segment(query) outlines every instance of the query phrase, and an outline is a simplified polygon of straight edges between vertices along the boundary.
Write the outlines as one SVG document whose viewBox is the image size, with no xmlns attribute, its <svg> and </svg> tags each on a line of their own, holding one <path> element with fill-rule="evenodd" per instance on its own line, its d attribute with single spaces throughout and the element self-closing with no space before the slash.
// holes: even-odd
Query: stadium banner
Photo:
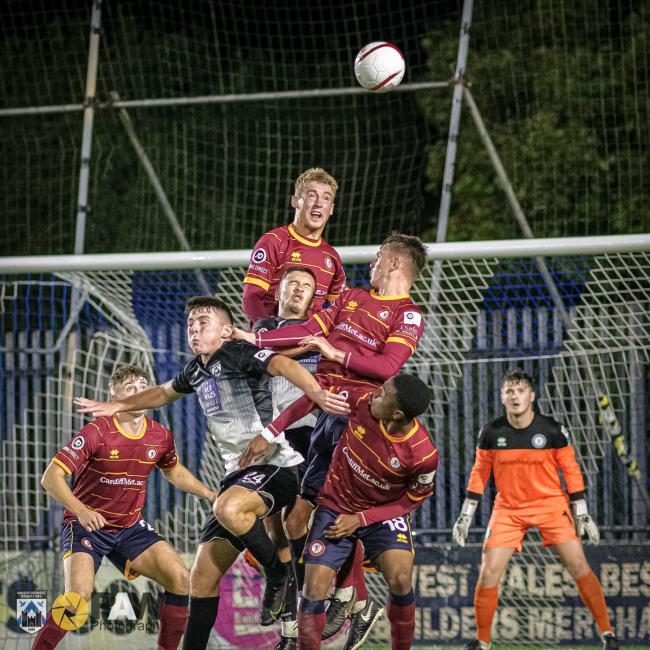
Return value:
<svg viewBox="0 0 650 650">
<path fill-rule="evenodd" d="M 499 605 L 493 629 L 493 640 L 512 645 L 519 638 L 543 641 L 555 641 L 563 645 L 599 645 L 599 638 L 592 617 L 580 599 L 574 582 L 559 562 L 537 566 L 511 560 L 501 583 L 500 594 L 511 603 L 520 599 L 528 604 L 520 608 Z M 481 548 L 477 545 L 469 548 L 439 546 L 417 549 L 414 582 L 417 603 L 415 644 L 432 645 L 457 645 L 475 637 L 473 598 L 481 556 Z M 650 547 L 646 545 L 612 545 L 602 544 L 596 547 L 585 546 L 585 553 L 594 573 L 600 578 L 606 598 L 610 616 L 618 639 L 627 644 L 647 645 L 650 641 Z"/>
<path fill-rule="evenodd" d="M 511 562 L 500 588 L 510 602 L 520 598 L 529 604 L 521 608 L 502 605 L 496 615 L 494 638 L 508 645 L 523 636 L 541 641 L 555 640 L 563 645 L 598 645 L 597 636 L 591 617 L 579 598 L 572 580 L 559 564 L 537 565 Z M 473 597 L 480 559 L 479 545 L 462 549 L 438 545 L 417 550 L 414 574 L 414 587 L 417 600 L 415 644 L 424 647 L 447 645 L 458 646 L 475 636 Z M 126 580 L 110 563 L 104 562 L 97 575 L 95 592 L 89 606 L 90 618 L 80 630 L 68 632 L 72 638 L 63 646 L 83 650 L 102 650 L 116 647 L 117 642 L 122 650 L 154 647 L 158 628 L 157 601 L 162 590 L 148 579 Z M 650 642 L 650 556 L 648 545 L 604 545 L 584 548 L 593 570 L 601 579 L 617 636 L 622 643 L 647 646 Z M 260 576 L 240 558 L 223 580 L 218 620 L 210 644 L 210 648 L 270 648 L 277 642 L 277 627 L 261 627 L 257 624 L 263 587 Z M 24 612 L 28 611 L 25 592 L 37 592 L 46 599 L 48 611 L 63 589 L 53 589 L 53 568 L 58 559 L 36 552 L 23 564 L 19 556 L 6 554 L 3 558 L 8 565 L 22 565 L 19 578 L 5 576 L 0 603 L 0 639 L 10 643 L 8 647 L 29 648 L 35 632 L 35 619 L 29 619 L 31 627 L 26 632 Z M 370 641 L 373 645 L 389 643 L 390 627 L 385 619 L 373 631 Z M 341 647 L 344 642 L 345 629 L 326 643 L 323 647 Z M 369 582 L 377 584 L 383 580 L 376 574 L 368 574 Z M 186 554 L 185 561 L 190 567 L 194 556 Z"/>
</svg>

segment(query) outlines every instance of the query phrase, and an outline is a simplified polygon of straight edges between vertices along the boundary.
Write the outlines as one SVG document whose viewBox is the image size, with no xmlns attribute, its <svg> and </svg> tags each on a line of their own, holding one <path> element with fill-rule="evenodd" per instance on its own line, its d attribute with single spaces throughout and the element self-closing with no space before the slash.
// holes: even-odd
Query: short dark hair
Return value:
<svg viewBox="0 0 650 650">
<path fill-rule="evenodd" d="M 194 296 L 187 300 L 184 313 L 187 316 L 193 310 L 197 308 L 211 308 L 222 312 L 227 318 L 229 324 L 232 324 L 233 320 L 232 314 L 230 309 L 223 301 L 211 296 Z"/>
<path fill-rule="evenodd" d="M 409 420 L 420 415 L 426 411 L 432 399 L 432 393 L 429 387 L 418 377 L 414 375 L 403 374 L 399 374 L 392 378 L 395 387 L 397 404 L 399 409 L 402 410 L 405 416 Z"/>
<path fill-rule="evenodd" d="M 115 368 L 109 379 L 109 387 L 112 388 L 118 384 L 122 384 L 131 379 L 143 378 L 150 382 L 151 380 L 149 375 L 146 371 L 139 367 L 131 364 L 123 364 Z"/>
<path fill-rule="evenodd" d="M 427 249 L 419 237 L 407 235 L 394 231 L 382 242 L 381 247 L 388 246 L 399 253 L 406 255 L 410 260 L 413 280 L 417 279 L 424 269 L 427 263 Z"/>
<path fill-rule="evenodd" d="M 530 388 L 534 391 L 534 387 L 533 378 L 526 372 L 522 369 L 518 368 L 508 370 L 501 380 L 501 389 L 507 383 L 524 383 L 528 384 Z"/>
<path fill-rule="evenodd" d="M 281 282 L 291 273 L 296 272 L 300 272 L 308 274 L 313 278 L 316 288 L 317 284 L 317 280 L 314 272 L 310 269 L 306 267 L 300 266 L 293 266 L 286 269 L 282 275 L 280 281 Z"/>
</svg>

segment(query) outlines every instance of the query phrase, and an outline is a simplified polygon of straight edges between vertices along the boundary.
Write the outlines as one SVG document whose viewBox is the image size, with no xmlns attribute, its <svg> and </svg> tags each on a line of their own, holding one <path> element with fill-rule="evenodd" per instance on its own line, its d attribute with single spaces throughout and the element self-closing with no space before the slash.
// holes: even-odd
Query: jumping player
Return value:
<svg viewBox="0 0 650 650">
<path fill-rule="evenodd" d="M 535 395 L 531 376 L 520 370 L 513 370 L 504 375 L 501 385 L 501 400 L 507 414 L 484 426 L 479 434 L 475 463 L 471 473 L 461 513 L 453 528 L 452 537 L 457 544 L 464 546 L 477 504 L 493 471 L 497 492 L 483 547 L 483 554 L 474 598 L 477 638 L 466 645 L 466 650 L 487 650 L 490 646 L 490 635 L 492 620 L 498 604 L 499 582 L 513 553 L 521 551 L 523 539 L 529 527 L 539 528 L 545 546 L 551 546 L 575 582 L 582 600 L 593 616 L 600 633 L 604 650 L 616 650 L 620 647 L 613 633 L 600 583 L 586 560 L 580 538 L 585 532 L 590 543 L 597 544 L 599 540 L 598 528 L 588 513 L 583 476 L 577 463 L 567 429 L 552 418 L 533 412 Z M 563 472 L 568 494 L 563 491 L 558 473 L 559 468 Z"/>
<path fill-rule="evenodd" d="M 298 488 L 296 467 L 303 459 L 282 438 L 253 466 L 240 472 L 237 465 L 240 454 L 271 417 L 270 394 L 259 381 L 265 374 L 282 375 L 295 384 L 324 410 L 344 414 L 349 411 L 345 399 L 322 390 L 312 375 L 292 359 L 245 343 L 231 341 L 232 321 L 228 307 L 216 298 L 206 296 L 188 299 L 186 306 L 188 343 L 196 355 L 174 379 L 143 392 L 113 403 L 103 403 L 77 398 L 80 411 L 102 416 L 133 409 L 159 408 L 193 392 L 197 393 L 202 409 L 208 420 L 208 427 L 224 461 L 226 473 L 213 512 L 204 524 L 196 557 L 190 576 L 190 611 L 183 643 L 185 650 L 201 650 L 206 647 L 218 610 L 219 581 L 244 548 L 248 548 L 264 569 L 268 581 L 262 608 L 276 609 L 278 604 L 269 602 L 268 594 L 281 598 L 285 595 L 272 587 L 275 582 L 285 584 L 288 567 L 276 559 L 276 548 L 268 536 L 262 520 L 293 502 Z"/>
<path fill-rule="evenodd" d="M 281 348 L 301 344 L 322 354 L 315 376 L 320 385 L 334 393 L 343 391 L 348 395 L 361 394 L 375 388 L 388 378 L 395 375 L 414 352 L 424 327 L 421 311 L 413 302 L 409 294 L 410 288 L 426 264 L 426 250 L 419 238 L 395 233 L 383 242 L 371 266 L 370 291 L 363 289 L 346 289 L 334 305 L 311 316 L 305 323 L 288 326 L 280 330 L 251 333 L 233 327 L 233 337 L 267 348 Z M 265 453 L 269 446 L 291 423 L 315 409 L 308 396 L 304 396 L 295 402 L 261 434 L 253 439 L 240 460 L 240 465 L 244 466 Z"/>
<path fill-rule="evenodd" d="M 333 306 L 315 314 L 304 324 L 288 326 L 272 332 L 247 333 L 236 329 L 233 335 L 267 347 L 296 345 L 301 342 L 309 349 L 320 352 L 321 360 L 315 376 L 321 385 L 332 391 L 348 395 L 351 404 L 361 394 L 375 389 L 384 381 L 397 373 L 414 351 L 424 328 L 422 314 L 409 295 L 410 288 L 426 264 L 426 250 L 419 238 L 395 233 L 383 242 L 371 267 L 371 291 L 347 288 Z M 303 479 L 301 495 L 305 501 L 315 501 L 323 484 L 336 441 L 345 423 L 321 413 L 311 438 L 309 464 Z M 242 467 L 266 452 L 269 443 L 292 423 L 314 409 L 307 396 L 295 402 L 251 442 L 240 461 Z M 361 563 L 363 558 L 361 549 L 358 545 L 354 562 L 355 572 L 354 582 L 357 603 L 348 602 L 352 616 L 352 637 L 356 626 L 372 626 L 383 613 L 367 598 Z M 297 508 L 304 504 L 299 501 L 287 521 L 287 527 L 293 526 L 297 534 L 301 527 L 303 536 L 295 545 L 304 544 L 311 508 Z M 332 603 L 336 608 L 353 594 L 341 591 Z M 327 612 L 330 620 L 334 611 L 331 607 Z"/>
<path fill-rule="evenodd" d="M 262 236 L 254 246 L 248 270 L 244 279 L 243 308 L 252 325 L 259 319 L 276 316 L 277 300 L 276 293 L 281 277 L 286 269 L 294 266 L 310 268 L 316 279 L 315 295 L 310 307 L 310 314 L 321 309 L 326 300 L 332 303 L 345 288 L 345 276 L 338 253 L 322 237 L 322 233 L 333 211 L 338 185 L 335 179 L 321 168 L 310 168 L 302 173 L 295 182 L 295 192 L 291 199 L 291 206 L 294 210 L 294 220 L 292 224 L 273 229 Z"/>
<path fill-rule="evenodd" d="M 316 287 L 316 280 L 313 272 L 308 267 L 289 267 L 283 274 L 276 294 L 278 301 L 278 316 L 261 319 L 254 324 L 253 331 L 271 331 L 293 324 L 305 322 Z M 294 575 L 287 586 L 281 622 L 281 635 L 275 650 L 294 650 L 297 646 L 297 591 L 302 589 L 302 547 L 294 562 L 301 562 L 294 566 Z M 285 431 L 285 436 L 293 448 L 306 459 L 308 455 L 310 436 L 316 421 L 315 414 L 309 414 L 293 424 Z M 304 394 L 282 376 L 270 377 L 274 416 L 276 416 L 294 401 Z M 279 513 L 267 519 L 266 524 L 270 534 L 278 546 L 278 555 L 281 561 L 292 561 L 289 544 L 293 543 L 294 530 L 289 525 L 287 529 L 288 541 L 285 535 Z M 318 353 L 308 352 L 292 357 L 311 373 L 315 373 L 320 357 Z M 283 516 L 290 516 L 302 500 L 299 494 L 294 505 L 286 508 Z M 301 480 L 307 465 L 304 461 L 297 468 Z"/>
<path fill-rule="evenodd" d="M 349 420 L 336 448 L 318 504 L 305 549 L 306 577 L 298 617 L 299 649 L 310 650 L 319 649 L 325 620 L 324 600 L 330 582 L 358 540 L 362 541 L 367 555 L 377 564 L 388 585 L 387 617 L 391 623 L 392 650 L 410 649 L 415 625 L 415 598 L 412 586 L 412 573 L 414 552 L 408 515 L 433 493 L 433 483 L 438 461 L 438 452 L 427 432 L 415 418 L 426 410 L 431 398 L 429 388 L 417 377 L 403 374 L 387 380 L 382 387 L 361 397 L 353 407 Z M 348 638 L 346 647 L 359 648 L 369 635 Z"/>
<path fill-rule="evenodd" d="M 135 409 L 110 417 L 101 417 L 85 426 L 56 454 L 43 475 L 42 485 L 51 496 L 65 506 L 62 545 L 66 592 L 73 591 L 89 602 L 93 589 L 94 577 L 104 556 L 131 580 L 142 574 L 161 584 L 165 589 L 160 616 L 160 628 L 157 643 L 158 649 L 173 650 L 178 647 L 187 619 L 189 571 L 178 554 L 142 517 L 141 511 L 146 501 L 146 479 L 156 466 L 161 470 L 168 481 L 180 489 L 213 502 L 217 495 L 195 477 L 178 461 L 172 433 L 157 422 L 145 416 L 143 410 Z M 111 376 L 109 386 L 111 401 L 146 392 L 149 385 L 147 374 L 133 365 L 122 365 Z M 35 640 L 33 649 L 44 650 L 55 647 L 67 632 L 56 624 L 50 614 Z M 64 479 L 69 475 L 73 476 L 72 491 Z"/>
</svg>

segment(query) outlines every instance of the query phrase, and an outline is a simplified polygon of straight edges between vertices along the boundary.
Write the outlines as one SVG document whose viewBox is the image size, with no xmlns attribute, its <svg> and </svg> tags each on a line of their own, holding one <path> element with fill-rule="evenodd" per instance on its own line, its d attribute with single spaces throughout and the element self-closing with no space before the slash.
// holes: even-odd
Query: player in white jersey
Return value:
<svg viewBox="0 0 650 650">
<path fill-rule="evenodd" d="M 82 412 L 90 412 L 97 416 L 110 416 L 117 412 L 160 408 L 191 392 L 197 393 L 211 433 L 224 459 L 226 474 L 211 517 L 204 523 L 196 558 L 190 574 L 190 612 L 184 639 L 184 650 L 200 650 L 206 647 L 217 614 L 220 579 L 246 546 L 265 569 L 268 585 L 285 581 L 288 568 L 276 560 L 276 549 L 265 529 L 262 519 L 293 502 L 298 488 L 296 467 L 303 459 L 281 436 L 265 456 L 244 470 L 237 468 L 239 455 L 270 419 L 272 412 L 268 389 L 259 381 L 265 374 L 285 376 L 327 412 L 347 414 L 349 409 L 344 399 L 321 389 L 313 376 L 292 359 L 245 343 L 231 341 L 232 321 L 228 308 L 218 299 L 207 296 L 189 299 L 186 306 L 188 343 L 196 355 L 173 380 L 122 400 L 108 403 L 77 398 L 76 402 Z M 274 595 L 276 591 L 267 588 L 267 594 Z"/>
</svg>

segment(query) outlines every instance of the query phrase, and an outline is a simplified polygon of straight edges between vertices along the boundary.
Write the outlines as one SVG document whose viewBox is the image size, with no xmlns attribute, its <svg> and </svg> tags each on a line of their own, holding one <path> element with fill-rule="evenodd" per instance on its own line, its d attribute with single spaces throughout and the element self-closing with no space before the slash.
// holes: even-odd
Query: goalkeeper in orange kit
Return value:
<svg viewBox="0 0 650 650">
<path fill-rule="evenodd" d="M 540 529 L 544 546 L 551 546 L 575 582 L 582 600 L 593 616 L 601 636 L 604 650 L 617 650 L 620 646 L 613 633 L 600 583 L 586 560 L 580 539 L 585 533 L 590 543 L 597 544 L 600 536 L 597 526 L 588 513 L 583 479 L 566 428 L 551 418 L 533 412 L 535 395 L 531 377 L 521 370 L 514 370 L 504 376 L 501 386 L 501 400 L 507 413 L 482 428 L 479 435 L 475 461 L 468 484 L 466 498 L 452 532 L 454 543 L 464 546 L 473 516 L 491 473 L 494 473 L 497 494 L 486 533 L 480 570 L 474 600 L 478 638 L 467 644 L 466 650 L 487 650 L 490 646 L 490 633 L 493 617 L 498 604 L 498 584 L 514 551 L 520 552 L 523 538 L 530 526 Z M 562 490 L 558 469 L 563 472 L 568 494 Z"/>
</svg>

